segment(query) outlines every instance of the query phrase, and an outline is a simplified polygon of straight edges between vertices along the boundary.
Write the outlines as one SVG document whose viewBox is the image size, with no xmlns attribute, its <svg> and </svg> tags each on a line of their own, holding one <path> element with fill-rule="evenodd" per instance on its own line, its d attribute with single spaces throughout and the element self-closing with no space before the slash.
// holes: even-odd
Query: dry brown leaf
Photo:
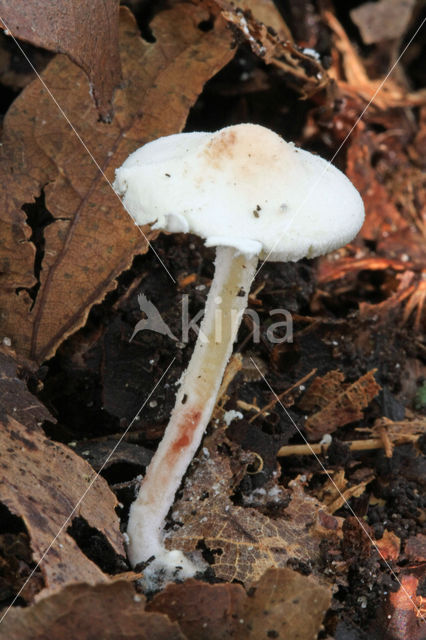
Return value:
<svg viewBox="0 0 426 640">
<path fill-rule="evenodd" d="M 292 35 L 280 12 L 276 6 L 273 0 L 234 0 L 233 3 L 234 8 L 238 8 L 244 11 L 251 11 L 252 15 L 258 22 L 262 23 L 267 27 L 272 28 L 277 34 L 281 40 L 288 40 L 293 41 Z M 225 6 L 225 3 L 220 2 L 221 6 Z"/>
<path fill-rule="evenodd" d="M 287 568 L 280 569 L 268 569 L 257 583 L 253 585 L 247 598 L 239 632 L 237 636 L 237 640 L 268 640 L 272 638 L 280 638 L 286 640 L 316 640 L 322 621 L 331 601 L 331 588 L 319 584 L 313 579 L 300 574 Z"/>
<path fill-rule="evenodd" d="M 410 562 L 419 563 L 426 562 L 426 535 L 421 533 L 420 533 L 415 536 L 410 537 L 407 541 L 405 547 L 405 554 L 408 558 Z"/>
<path fill-rule="evenodd" d="M 328 74 L 318 59 L 304 52 L 304 50 L 296 45 L 287 29 L 286 40 L 282 36 L 282 29 L 277 33 L 272 29 L 268 29 L 269 24 L 261 22 L 263 18 L 256 8 L 246 11 L 239 7 L 235 8 L 232 2 L 225 0 L 215 0 L 216 4 L 223 8 L 222 15 L 238 32 L 243 39 L 247 40 L 253 52 L 261 58 L 265 63 L 275 66 L 286 74 L 286 81 L 305 98 L 310 97 L 327 86 L 329 82 Z"/>
<path fill-rule="evenodd" d="M 132 585 L 125 581 L 118 581 L 111 584 L 91 586 L 84 584 L 68 585 L 58 593 L 51 596 L 26 609 L 14 608 L 9 612 L 0 626 L 0 640 L 80 640 L 92 640 L 96 638 L 104 640 L 186 640 L 176 623 L 172 622 L 163 614 L 144 611 L 144 597 L 136 594 Z"/>
<path fill-rule="evenodd" d="M 227 640 L 232 637 L 238 640 L 259 640 L 273 638 L 308 640 L 314 640 L 319 630 L 322 620 L 331 600 L 331 589 L 287 568 L 284 569 L 268 569 L 249 590 L 249 596 L 239 584 L 224 584 L 210 585 L 190 579 L 183 584 L 170 584 L 147 605 L 146 610 L 166 613 L 173 620 L 179 623 L 188 640 Z"/>
<path fill-rule="evenodd" d="M 360 258 L 361 259 L 348 258 L 334 259 L 333 256 L 325 256 L 319 262 L 317 279 L 322 284 L 342 278 L 348 275 L 357 275 L 360 271 L 369 270 L 373 271 L 391 269 L 398 272 L 403 271 L 413 265 L 409 262 L 403 262 L 399 260 L 394 260 L 387 258 L 376 257 Z"/>
<path fill-rule="evenodd" d="M 368 483 L 374 479 L 374 473 L 367 473 L 367 477 L 361 482 L 348 487 L 348 482 L 345 476 L 345 470 L 338 470 L 333 476 L 329 476 L 322 487 L 316 493 L 317 497 L 326 505 L 326 510 L 328 514 L 333 514 L 345 504 L 353 497 L 358 497 L 363 494 Z"/>
<path fill-rule="evenodd" d="M 315 563 L 319 556 L 319 538 L 312 533 L 319 510 L 325 506 L 306 494 L 298 480 L 290 482 L 291 500 L 285 509 L 276 501 L 277 510 L 272 520 L 256 508 L 235 506 L 229 497 L 244 475 L 244 469 L 235 469 L 237 463 L 219 449 L 224 436 L 218 432 L 204 443 L 203 454 L 196 467 L 186 481 L 182 498 L 176 502 L 171 517 L 183 525 L 170 532 L 167 538 L 167 546 L 181 548 L 186 551 L 194 551 L 201 540 L 214 557 L 214 563 L 211 568 L 217 577 L 226 581 L 238 580 L 245 583 L 258 579 L 269 567 L 284 567 L 290 558 L 307 563 Z M 275 484 L 269 500 L 278 499 L 283 490 Z"/>
<path fill-rule="evenodd" d="M 40 361 L 53 354 L 60 343 L 84 323 L 90 308 L 116 286 L 114 278 L 130 265 L 134 255 L 147 249 L 145 241 L 123 209 L 118 199 L 37 79 L 22 92 L 12 105 L 5 119 L 0 159 L 0 181 L 4 186 L 0 220 L 0 306 L 4 311 L 0 318 L 0 333 L 10 337 L 17 351 Z M 205 82 L 233 57 L 235 50 L 230 49 L 232 37 L 223 20 L 218 16 L 212 29 L 206 32 L 196 26 L 211 15 L 202 3 L 197 5 L 182 3 L 157 15 L 151 26 L 157 41 L 149 44 L 140 38 L 135 21 L 128 10 L 122 9 L 120 39 L 124 85 L 114 94 L 115 117 L 111 124 L 100 123 L 89 94 L 87 80 L 81 70 L 64 56 L 57 56 L 46 68 L 43 78 L 91 151 L 109 180 L 113 180 L 115 167 L 120 166 L 129 153 L 151 139 L 179 131 L 184 125 L 190 108 L 200 93 Z M 35 249 L 22 205 L 32 201 L 42 193 L 51 222 L 44 230 L 45 243 L 39 288 L 33 308 L 29 290 L 38 283 L 34 273 Z"/>
<path fill-rule="evenodd" d="M 7 422 L 1 421 L 0 448 L 3 452 L 0 476 L 0 499 L 14 515 L 22 518 L 29 534 L 35 562 L 42 560 L 41 567 L 45 580 L 46 588 L 42 591 L 42 595 L 66 584 L 84 580 L 90 584 L 105 582 L 109 579 L 94 563 L 85 556 L 67 530 L 76 516 L 84 518 L 88 524 L 101 532 L 118 555 L 125 556 L 116 510 L 117 502 L 104 479 L 100 477 L 90 486 L 96 475 L 89 464 L 64 445 L 50 441 L 38 432 L 22 425 L 11 417 Z M 47 555 L 42 556 L 60 531 Z M 84 494 L 83 499 L 73 514 L 72 511 Z"/>
<path fill-rule="evenodd" d="M 363 40 L 365 44 L 372 44 L 393 39 L 399 39 L 404 33 L 408 25 L 412 15 L 416 0 L 380 0 L 377 2 L 367 2 L 350 11 L 350 16 L 360 30 Z"/>
<path fill-rule="evenodd" d="M 55 421 L 48 411 L 28 390 L 26 383 L 18 377 L 18 366 L 13 356 L 15 355 L 12 351 L 0 346 L 0 420 L 6 421 L 8 416 L 12 416 L 22 424 L 32 428 L 35 428 L 45 420 Z M 27 363 L 22 363 L 23 367 Z"/>
<path fill-rule="evenodd" d="M 14 396 L 14 405 L 9 415 L 9 401 L 0 416 L 0 448 L 2 460 L 0 471 L 0 500 L 16 516 L 22 518 L 28 533 L 35 563 L 39 561 L 60 530 L 60 534 L 40 564 L 45 583 L 44 595 L 67 583 L 85 581 L 92 584 L 108 581 L 108 577 L 92 561 L 87 558 L 67 531 L 74 517 L 80 516 L 103 534 L 115 553 L 125 556 L 118 518 L 115 512 L 117 501 L 104 479 L 100 477 L 90 486 L 95 474 L 90 465 L 64 445 L 53 442 L 45 437 L 38 421 L 50 417 L 34 396 L 30 405 L 30 394 L 23 389 L 23 383 L 13 376 L 11 361 L 7 359 L 0 380 L 2 390 L 8 385 L 6 398 Z M 72 515 L 73 509 L 84 494 L 84 498 Z"/>
<path fill-rule="evenodd" d="M 0 0 L 0 16 L 7 28 L 16 38 L 55 52 L 64 53 L 86 73 L 93 88 L 93 95 L 102 118 L 106 120 L 111 120 L 113 94 L 121 79 L 120 59 L 118 44 L 118 0 L 93 0 L 89 3 L 83 3 L 79 0 L 51 0 L 47 3 L 43 3 L 43 11 L 38 0 L 16 0 L 12 3 L 6 0 Z"/>
<path fill-rule="evenodd" d="M 388 561 L 396 561 L 398 558 L 400 553 L 401 541 L 399 537 L 394 533 L 385 529 L 382 538 L 375 541 L 375 545 L 378 549 L 381 557 Z"/>
<path fill-rule="evenodd" d="M 333 514 L 344 505 L 347 505 L 352 497 L 360 497 L 364 493 L 366 486 L 374 479 L 374 475 L 372 472 L 371 475 L 364 481 L 358 484 L 352 486 L 339 493 L 339 494 L 331 503 L 327 505 L 327 511 L 329 514 Z"/>
<path fill-rule="evenodd" d="M 363 418 L 363 409 L 367 407 L 373 398 L 377 395 L 381 388 L 374 378 L 375 369 L 370 371 L 352 384 L 343 384 L 343 374 L 337 370 L 329 372 L 322 377 L 316 377 L 299 403 L 300 408 L 305 411 L 311 411 L 315 408 L 320 409 L 308 418 L 304 425 L 312 440 L 320 439 L 325 433 L 331 433 L 340 427 Z"/>
<path fill-rule="evenodd" d="M 241 626 L 244 604 L 247 599 L 245 591 L 240 584 L 219 584 L 211 585 L 192 579 L 182 584 L 170 584 L 150 601 L 146 608 L 147 611 L 154 611 L 164 613 L 173 621 L 178 623 L 188 640 L 228 640 L 232 638 L 237 638 Z"/>
<path fill-rule="evenodd" d="M 335 397 L 341 390 L 345 378 L 344 373 L 338 370 L 333 370 L 328 372 L 323 376 L 317 376 L 313 381 L 299 402 L 299 406 L 303 411 L 310 412 L 326 407 L 329 403 L 330 398 Z M 324 396 L 324 390 L 327 389 L 327 397 Z"/>
<path fill-rule="evenodd" d="M 347 175 L 362 196 L 366 213 L 366 218 L 360 233 L 363 238 L 369 240 L 378 240 L 396 231 L 399 233 L 408 227 L 408 223 L 398 210 L 383 184 L 379 183 L 377 172 L 373 167 L 373 157 L 377 151 L 378 141 L 375 135 L 370 132 L 360 133 L 356 141 L 349 146 L 347 153 Z"/>
<path fill-rule="evenodd" d="M 385 627 L 386 631 L 386 637 L 395 640 L 424 640 L 425 636 L 425 622 L 419 617 L 419 611 L 423 618 L 426 613 L 422 598 L 417 598 L 416 592 L 419 586 L 419 579 L 414 575 L 407 574 L 401 576 L 399 581 L 400 587 L 397 592 L 391 592 L 388 597 L 386 623 Z"/>
</svg>

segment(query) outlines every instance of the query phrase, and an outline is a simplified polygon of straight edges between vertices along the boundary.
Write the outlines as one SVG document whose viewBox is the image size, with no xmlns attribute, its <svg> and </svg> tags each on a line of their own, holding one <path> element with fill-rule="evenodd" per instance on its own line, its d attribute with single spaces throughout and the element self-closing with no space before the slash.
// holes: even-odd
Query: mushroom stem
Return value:
<svg viewBox="0 0 426 640">
<path fill-rule="evenodd" d="M 248 257 L 239 253 L 235 248 L 218 246 L 216 252 L 215 273 L 206 304 L 205 313 L 192 357 L 183 378 L 171 417 L 161 442 L 146 472 L 138 497 L 131 506 L 127 531 L 129 538 L 128 554 L 132 566 L 149 561 L 154 555 L 160 566 L 173 564 L 182 568 L 179 577 L 188 577 L 196 572 L 196 568 L 177 551 L 166 552 L 164 545 L 164 523 L 182 479 L 199 445 L 212 414 L 226 365 L 232 352 L 233 345 L 247 302 L 249 292 L 258 261 L 257 256 Z"/>
</svg>

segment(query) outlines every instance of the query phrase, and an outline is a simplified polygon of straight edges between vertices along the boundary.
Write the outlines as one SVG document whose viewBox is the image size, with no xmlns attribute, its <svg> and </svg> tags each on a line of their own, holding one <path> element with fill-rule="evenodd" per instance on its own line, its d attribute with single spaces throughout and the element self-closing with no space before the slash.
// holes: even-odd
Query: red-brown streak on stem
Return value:
<svg viewBox="0 0 426 640">
<path fill-rule="evenodd" d="M 171 444 L 171 452 L 170 454 L 173 460 L 185 447 L 190 445 L 202 415 L 202 411 L 198 409 L 192 409 L 183 415 L 181 420 L 180 433 L 176 440 Z"/>
</svg>

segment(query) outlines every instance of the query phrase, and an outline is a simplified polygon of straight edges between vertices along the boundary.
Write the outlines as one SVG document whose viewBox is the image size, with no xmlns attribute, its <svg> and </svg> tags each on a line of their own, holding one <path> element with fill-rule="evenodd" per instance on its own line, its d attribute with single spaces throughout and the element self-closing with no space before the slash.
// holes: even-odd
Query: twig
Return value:
<svg viewBox="0 0 426 640">
<path fill-rule="evenodd" d="M 256 414 L 249 419 L 250 424 L 258 417 L 264 414 L 274 407 L 277 402 L 281 401 L 283 397 L 299 386 L 305 382 L 317 372 L 316 367 L 312 371 L 303 377 L 287 389 L 278 396 L 274 397 L 274 399 L 267 405 Z"/>
<path fill-rule="evenodd" d="M 288 445 L 281 447 L 276 455 L 279 457 L 286 457 L 294 455 L 316 455 L 325 453 L 332 444 L 313 443 L 315 444 Z M 351 451 L 371 450 L 383 448 L 385 446 L 382 438 L 369 438 L 371 439 L 357 440 L 344 442 L 344 444 L 348 446 Z M 399 435 L 392 443 L 394 445 L 399 445 L 409 443 L 415 443 L 420 439 L 420 434 L 415 435 L 411 434 Z"/>
</svg>

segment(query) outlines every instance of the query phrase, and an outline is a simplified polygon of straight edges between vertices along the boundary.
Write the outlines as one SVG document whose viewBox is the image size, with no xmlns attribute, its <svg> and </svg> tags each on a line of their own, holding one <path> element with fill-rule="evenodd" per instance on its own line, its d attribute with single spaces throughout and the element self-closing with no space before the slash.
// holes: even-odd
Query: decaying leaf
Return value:
<svg viewBox="0 0 426 640">
<path fill-rule="evenodd" d="M 296 640 L 316 640 L 322 621 L 331 601 L 331 588 L 320 584 L 313 579 L 302 575 L 287 568 L 280 569 L 268 569 L 256 584 L 250 589 L 250 595 L 247 599 L 241 621 L 240 631 L 237 636 L 239 640 L 268 640 L 272 638 L 280 638 Z"/>
<path fill-rule="evenodd" d="M 375 541 L 375 544 L 379 551 L 381 557 L 388 561 L 396 561 L 399 556 L 401 544 L 400 538 L 394 533 L 385 529 L 385 530 L 381 539 Z"/>
<path fill-rule="evenodd" d="M 400 577 L 400 588 L 395 592 L 391 592 L 388 597 L 386 624 L 386 628 L 387 636 L 393 640 L 424 640 L 425 624 L 424 620 L 426 612 L 423 602 L 423 598 L 418 598 L 416 593 L 419 586 L 419 580 L 415 575 L 405 574 Z"/>
<path fill-rule="evenodd" d="M 334 34 L 335 38 L 335 46 L 341 57 L 341 64 L 335 63 L 328 73 L 338 82 L 339 90 L 346 95 L 370 104 L 370 110 L 375 111 L 380 110 L 385 111 L 390 108 L 421 106 L 425 104 L 426 96 L 426 90 L 422 89 L 415 92 L 408 92 L 404 87 L 399 85 L 392 77 L 388 77 L 385 82 L 381 78 L 370 79 L 362 62 L 348 36 L 335 15 L 327 10 L 322 12 L 323 17 Z M 343 79 L 340 75 L 343 68 Z"/>
<path fill-rule="evenodd" d="M 44 3 L 42 12 L 38 0 L 16 0 L 12 3 L 4 0 L 0 0 L 0 14 L 7 31 L 20 40 L 24 40 L 32 44 L 55 52 L 68 54 L 69 58 L 84 70 L 93 88 L 93 95 L 102 118 L 107 120 L 111 118 L 113 94 L 121 79 L 120 60 L 118 45 L 118 0 L 93 0 L 88 4 L 75 0 L 66 2 L 55 0 Z"/>
<path fill-rule="evenodd" d="M 231 638 L 238 638 L 241 627 L 240 621 L 243 617 L 244 605 L 247 599 L 245 591 L 240 584 L 218 584 L 212 585 L 199 581 L 190 579 L 181 584 L 170 584 L 150 601 L 146 608 L 147 611 L 154 611 L 164 613 L 173 621 L 178 623 L 188 640 L 227 640 Z"/>
<path fill-rule="evenodd" d="M 356 143 L 349 145 L 347 159 L 347 174 L 362 196 L 366 212 L 366 219 L 361 231 L 362 237 L 368 240 L 377 240 L 396 231 L 401 232 L 408 226 L 407 220 L 401 215 L 387 191 L 384 185 L 379 182 L 378 177 L 372 166 L 372 159 L 377 147 L 377 140 L 370 131 L 360 135 Z"/>
<path fill-rule="evenodd" d="M 241 7 L 234 8 L 233 3 L 226 0 L 215 0 L 217 4 L 223 8 L 222 15 L 241 35 L 249 44 L 253 52 L 261 58 L 266 64 L 270 64 L 276 67 L 286 74 L 286 81 L 306 99 L 327 86 L 329 80 L 328 75 L 317 56 L 297 46 L 292 39 L 287 39 L 292 34 L 286 33 L 286 40 L 282 36 L 282 29 L 277 33 L 274 28 L 268 30 L 268 25 L 260 21 L 262 17 L 254 7 L 254 15 L 250 9 L 244 11 Z"/>
<path fill-rule="evenodd" d="M 255 19 L 276 32 L 280 39 L 294 41 L 291 32 L 284 19 L 273 0 L 261 0 L 261 3 L 257 0 L 233 0 L 233 8 L 240 9 L 244 12 L 250 11 Z M 224 2 L 220 2 L 220 5 L 224 7 L 226 6 Z"/>
<path fill-rule="evenodd" d="M 333 370 L 321 377 L 317 376 L 299 403 L 300 408 L 307 412 L 317 409 L 317 411 L 307 419 L 305 426 L 312 440 L 320 439 L 325 433 L 331 433 L 340 427 L 363 418 L 363 410 L 379 392 L 381 388 L 374 378 L 375 370 L 370 371 L 352 384 L 344 383 L 344 376 L 339 370 Z"/>
<path fill-rule="evenodd" d="M 317 495 L 326 506 L 328 514 L 333 514 L 352 498 L 362 496 L 368 483 L 374 479 L 374 474 L 369 472 L 367 476 L 362 482 L 349 486 L 345 474 L 344 469 L 340 471 L 328 478 Z"/>
<path fill-rule="evenodd" d="M 426 562 L 426 535 L 421 533 L 420 533 L 415 536 L 408 539 L 405 546 L 405 552 L 410 562 L 419 563 Z"/>
<path fill-rule="evenodd" d="M 268 567 L 284 567 L 290 559 L 310 564 L 318 559 L 320 539 L 312 533 L 319 510 L 325 506 L 306 494 L 298 479 L 290 483 L 291 497 L 288 507 L 280 506 L 289 502 L 281 487 L 274 485 L 263 490 L 260 495 L 274 503 L 277 509 L 272 519 L 255 508 L 235 506 L 230 497 L 242 476 L 240 471 L 233 470 L 229 456 L 220 451 L 220 443 L 224 434 L 217 433 L 204 443 L 203 454 L 192 474 L 187 478 L 182 498 L 176 502 L 172 515 L 174 521 L 182 524 L 169 533 L 166 543 L 168 547 L 177 547 L 189 551 L 195 550 L 202 541 L 214 559 L 212 569 L 218 578 L 228 581 L 239 580 L 245 584 L 259 578 Z"/>
<path fill-rule="evenodd" d="M 12 416 L 22 424 L 29 427 L 40 424 L 45 420 L 55 421 L 48 411 L 28 390 L 27 386 L 23 380 L 18 377 L 18 365 L 13 356 L 14 355 L 12 351 L 0 346 L 0 420 L 6 421 L 8 416 Z"/>
<path fill-rule="evenodd" d="M 325 258 L 320 260 L 318 272 L 318 278 L 321 283 L 331 282 L 349 275 L 356 275 L 361 271 L 366 270 L 377 271 L 391 269 L 397 272 L 405 271 L 411 265 L 398 260 L 394 260 L 386 258 L 375 257 L 357 259 L 349 258 L 343 258 L 336 260 Z"/>
<path fill-rule="evenodd" d="M 44 595 L 65 584 L 84 580 L 90 584 L 106 582 L 108 578 L 97 565 L 86 557 L 66 530 L 78 515 L 105 537 L 105 545 L 121 556 L 125 555 L 118 518 L 115 512 L 117 502 L 104 479 L 100 477 L 92 484 L 95 474 L 92 468 L 65 445 L 53 442 L 45 437 L 38 423 L 39 418 L 49 416 L 34 397 L 31 405 L 27 404 L 29 393 L 22 393 L 23 382 L 11 377 L 10 361 L 0 379 L 3 387 L 5 378 L 11 394 L 11 384 L 15 390 L 15 403 L 11 413 L 3 412 L 0 417 L 0 449 L 1 453 L 0 486 L 0 501 L 16 516 L 22 518 L 28 532 L 35 562 L 41 561 L 41 569 L 45 582 Z"/>
<path fill-rule="evenodd" d="M 3 310 L 0 320 L 0 333 L 10 337 L 17 351 L 39 361 L 53 354 L 60 342 L 83 324 L 91 307 L 115 286 L 115 277 L 130 265 L 134 254 L 147 250 L 146 242 L 126 213 L 108 183 L 39 81 L 35 80 L 16 99 L 5 118 L 0 160 L 0 181 L 3 186 L 0 220 L 0 306 Z M 200 93 L 205 82 L 233 57 L 234 51 L 230 47 L 232 37 L 223 20 L 218 16 L 213 28 L 206 32 L 198 28 L 198 24 L 210 16 L 204 5 L 182 3 L 158 15 L 151 25 L 157 41 L 149 44 L 140 38 L 135 22 L 128 10 L 122 9 L 120 39 L 123 85 L 114 95 L 114 120 L 109 124 L 100 122 L 90 96 L 87 80 L 82 71 L 64 56 L 56 56 L 43 73 L 43 79 L 75 127 L 109 181 L 113 180 L 115 170 L 133 150 L 151 139 L 179 131 L 184 125 L 189 109 Z M 31 215 L 44 222 L 44 241 L 36 248 L 31 239 Z M 37 205 L 27 205 L 37 199 Z"/>
<path fill-rule="evenodd" d="M 269 569 L 260 577 L 259 581 L 251 585 L 247 595 L 243 588 L 237 584 L 224 584 L 210 585 L 194 580 L 188 580 L 184 584 L 167 586 L 164 591 L 156 595 L 145 609 L 165 613 L 173 620 L 179 623 L 188 640 L 257 640 L 280 638 L 295 640 L 314 640 L 318 633 L 322 620 L 331 600 L 331 589 L 288 568 L 282 569 Z"/>
<path fill-rule="evenodd" d="M 0 640 L 8 640 L 92 640 L 97 637 L 106 640 L 186 640 L 176 623 L 170 621 L 165 614 L 144 611 L 144 597 L 135 593 L 133 586 L 125 581 L 117 581 L 111 584 L 91 586 L 84 584 L 67 585 L 58 593 L 44 599 L 27 609 L 15 608 L 9 611 L 0 626 Z"/>
</svg>

